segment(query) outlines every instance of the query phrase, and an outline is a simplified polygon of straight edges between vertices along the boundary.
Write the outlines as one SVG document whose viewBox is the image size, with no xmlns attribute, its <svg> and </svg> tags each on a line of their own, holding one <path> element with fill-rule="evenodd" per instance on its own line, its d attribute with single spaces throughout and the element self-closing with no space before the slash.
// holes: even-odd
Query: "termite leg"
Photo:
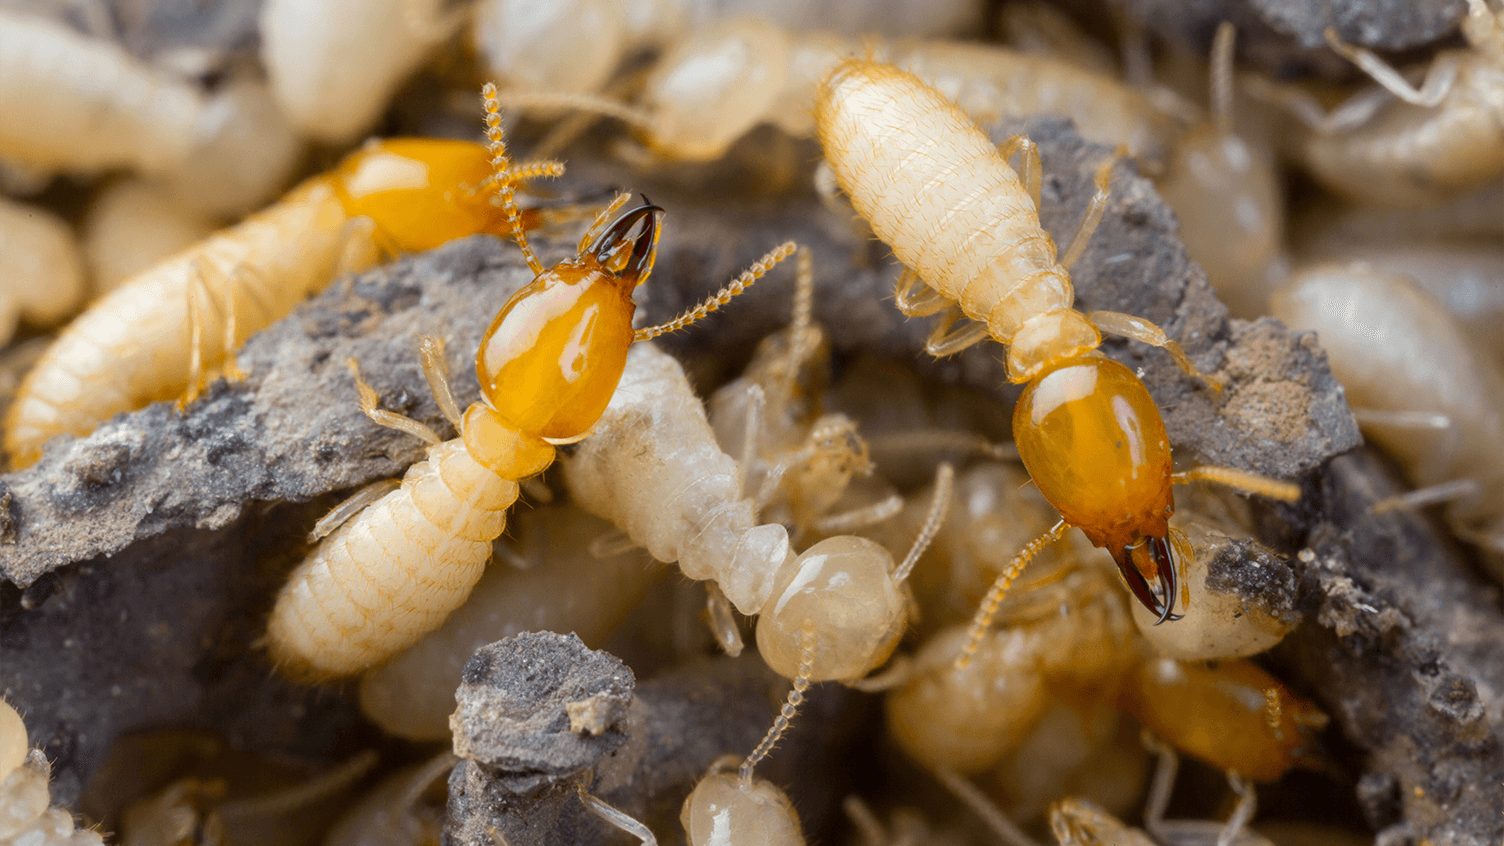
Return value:
<svg viewBox="0 0 1504 846">
<path fill-rule="evenodd" d="M 1383 88 L 1402 101 L 1425 108 L 1433 108 L 1440 104 L 1450 91 L 1456 79 L 1459 67 L 1458 55 L 1445 54 L 1435 59 L 1428 70 L 1420 88 L 1416 88 L 1398 71 L 1376 54 L 1364 48 L 1349 44 L 1342 40 L 1334 28 L 1328 27 L 1322 32 L 1329 47 L 1368 75 Z"/>
<path fill-rule="evenodd" d="M 1257 812 L 1257 795 L 1254 787 L 1235 772 L 1227 772 L 1227 780 L 1230 788 L 1238 798 L 1235 808 L 1217 837 L 1216 846 L 1232 846 L 1241 840 L 1241 836 Z"/>
<path fill-rule="evenodd" d="M 837 513 L 824 515 L 812 524 L 811 530 L 817 535 L 851 534 L 889 519 L 903 509 L 904 502 L 901 496 L 894 494 L 879 501 Z"/>
<path fill-rule="evenodd" d="M 1071 268 L 1084 252 L 1092 236 L 1096 230 L 1105 212 L 1110 195 L 1110 186 L 1112 171 L 1116 164 L 1126 153 L 1126 149 L 1120 145 L 1111 155 L 1098 166 L 1094 176 L 1095 191 L 1072 239 L 1059 262 L 1066 268 Z"/>
<path fill-rule="evenodd" d="M 1359 426 L 1440 432 L 1451 430 L 1454 425 L 1450 417 L 1437 412 L 1410 410 L 1373 409 L 1353 407 L 1352 412 Z"/>
<path fill-rule="evenodd" d="M 740 492 L 743 497 L 750 493 L 747 489 L 750 478 L 750 471 L 759 456 L 760 438 L 766 403 L 766 396 L 761 386 L 753 385 L 748 391 L 745 422 L 743 434 L 743 443 L 738 465 L 741 470 L 741 479 Z"/>
<path fill-rule="evenodd" d="M 1022 162 L 1019 170 L 1020 176 L 1036 210 L 1040 207 L 1042 184 L 1042 166 L 1038 146 L 1027 135 L 1015 134 L 1004 140 L 998 147 L 1000 154 L 1009 161 L 1017 153 L 1022 153 Z"/>
<path fill-rule="evenodd" d="M 1223 380 L 1199 370 L 1186 354 L 1181 346 L 1167 335 L 1162 328 L 1145 318 L 1120 312 L 1108 311 L 1094 311 L 1087 314 L 1088 319 L 1101 333 L 1122 337 L 1162 349 L 1169 353 L 1181 370 L 1191 377 L 1201 381 L 1214 391 L 1221 393 L 1225 386 Z"/>
<path fill-rule="evenodd" d="M 627 534 L 618 529 L 613 528 L 604 531 L 593 539 L 587 547 L 589 554 L 597 560 L 603 560 L 615 557 L 632 551 L 639 548 L 638 544 Z"/>
<path fill-rule="evenodd" d="M 894 298 L 897 309 L 907 317 L 924 317 L 939 313 L 950 307 L 951 303 L 945 296 L 925 283 L 915 271 L 905 267 L 894 282 Z"/>
<path fill-rule="evenodd" d="M 314 543 L 329 535 L 351 518 L 392 491 L 400 488 L 400 481 L 396 479 L 385 479 L 370 483 L 357 491 L 335 506 L 316 522 L 307 539 L 309 543 Z"/>
<path fill-rule="evenodd" d="M 206 264 L 201 260 L 195 260 L 190 269 L 186 294 L 187 300 L 189 348 L 188 377 L 184 391 L 175 405 L 180 412 L 194 402 L 200 394 L 205 380 L 204 349 L 207 314 L 205 301 L 212 296 L 205 277 L 208 272 Z"/>
<path fill-rule="evenodd" d="M 1144 746 L 1158 757 L 1143 814 L 1146 829 L 1160 842 L 1169 842 L 1166 836 L 1164 815 L 1170 800 L 1178 773 L 1179 761 L 1178 755 L 1168 744 L 1145 732 L 1141 737 Z"/>
<path fill-rule="evenodd" d="M 360 408 L 365 415 L 378 425 L 409 434 L 431 445 L 441 443 L 443 439 L 427 425 L 404 415 L 379 407 L 379 394 L 363 379 L 358 363 L 354 358 L 349 358 L 347 365 L 353 377 L 358 394 Z"/>
<path fill-rule="evenodd" d="M 1243 90 L 1254 98 L 1276 106 L 1295 118 L 1312 131 L 1321 135 L 1331 135 L 1363 125 L 1381 108 L 1392 101 L 1385 90 L 1377 87 L 1361 91 L 1330 111 L 1310 93 L 1292 86 L 1275 83 L 1258 77 L 1249 77 L 1243 80 Z"/>
<path fill-rule="evenodd" d="M 968 320 L 959 328 L 952 328 L 957 321 L 963 319 L 959 309 L 953 307 L 946 311 L 937 322 L 926 340 L 925 348 L 927 353 L 938 358 L 946 357 L 957 354 L 973 346 L 989 337 L 987 324 L 981 322 Z"/>
<path fill-rule="evenodd" d="M 1015 557 L 1010 564 L 993 582 L 971 622 L 966 643 L 955 659 L 955 668 L 964 669 L 971 663 L 1011 586 L 1031 561 L 1047 546 L 1062 537 L 1068 527 L 1062 519 L 1042 535 L 1028 543 Z"/>
<path fill-rule="evenodd" d="M 847 686 L 864 693 L 882 693 L 904 685 L 917 675 L 918 670 L 913 659 L 901 654 L 896 656 L 882 669 L 854 682 L 848 682 Z"/>
<path fill-rule="evenodd" d="M 1370 508 L 1370 513 L 1379 514 L 1394 511 L 1414 511 L 1432 506 L 1475 497 L 1482 493 L 1482 485 L 1475 479 L 1458 479 L 1431 485 L 1378 500 Z"/>
<path fill-rule="evenodd" d="M 845 797 L 842 804 L 843 811 L 855 830 L 860 834 L 862 843 L 866 846 L 883 846 L 891 841 L 890 836 L 869 806 L 858 795 L 852 794 Z"/>
<path fill-rule="evenodd" d="M 741 654 L 744 644 L 739 627 L 729 600 L 719 586 L 712 580 L 705 582 L 707 621 L 714 638 L 728 656 L 735 657 Z"/>
<path fill-rule="evenodd" d="M 1021 830 L 985 793 L 972 782 L 952 769 L 940 768 L 932 771 L 937 780 L 976 815 L 996 836 L 998 841 L 1008 846 L 1032 846 L 1036 842 Z"/>
<path fill-rule="evenodd" d="M 1294 502 L 1300 500 L 1301 490 L 1299 485 L 1232 468 L 1202 465 L 1172 475 L 1175 484 L 1184 484 L 1197 481 L 1206 481 L 1284 502 Z"/>
<path fill-rule="evenodd" d="M 895 582 L 901 583 L 907 579 L 920 558 L 932 543 L 948 515 L 954 483 L 954 468 L 950 463 L 944 462 L 937 468 L 930 508 L 922 525 L 904 559 L 895 569 L 892 575 Z"/>
<path fill-rule="evenodd" d="M 584 806 L 593 814 L 617 829 L 634 837 L 644 846 L 657 846 L 657 840 L 652 832 L 645 824 L 590 793 L 582 782 L 576 785 L 578 796 Z"/>
<path fill-rule="evenodd" d="M 775 267 L 794 253 L 797 248 L 795 242 L 790 241 L 779 245 L 756 262 L 731 282 L 701 303 L 687 310 L 668 322 L 634 331 L 634 341 L 651 340 L 660 336 L 685 329 L 718 310 L 732 299 L 743 293 Z"/>
<path fill-rule="evenodd" d="M 461 424 L 461 415 L 450 386 L 448 361 L 445 352 L 445 343 L 441 337 L 426 335 L 419 338 L 419 349 L 423 373 L 438 407 L 457 432 Z"/>
</svg>

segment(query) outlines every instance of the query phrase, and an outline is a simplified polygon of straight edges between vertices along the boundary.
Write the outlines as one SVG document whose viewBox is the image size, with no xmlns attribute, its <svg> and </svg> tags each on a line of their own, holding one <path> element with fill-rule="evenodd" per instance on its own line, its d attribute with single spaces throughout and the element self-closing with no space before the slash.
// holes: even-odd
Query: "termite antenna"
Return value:
<svg viewBox="0 0 1504 846">
<path fill-rule="evenodd" d="M 1031 561 L 1047 546 L 1060 538 L 1068 527 L 1065 521 L 1061 519 L 1045 533 L 1031 541 L 1018 553 L 1008 567 L 1001 573 L 990 587 L 970 625 L 966 642 L 955 660 L 955 668 L 959 670 L 969 666 L 1009 590 L 1014 582 Z"/>
<path fill-rule="evenodd" d="M 644 846 L 657 846 L 658 842 L 654 834 L 645 824 L 589 792 L 582 781 L 576 784 L 577 794 L 582 804 L 593 814 L 617 829 L 634 837 Z"/>
<path fill-rule="evenodd" d="M 806 622 L 801 629 L 800 636 L 801 649 L 798 670 L 789 693 L 777 717 L 764 737 L 738 768 L 738 776 L 744 789 L 751 788 L 755 766 L 768 756 L 787 731 L 804 700 L 806 692 L 811 684 L 815 654 L 815 633 L 811 624 Z"/>
<path fill-rule="evenodd" d="M 510 161 L 501 124 L 500 104 L 495 83 L 488 82 L 483 87 L 482 92 L 485 116 L 485 133 L 493 174 L 497 181 L 498 196 L 514 237 L 534 275 L 541 274 L 543 266 L 528 241 L 516 203 L 514 179 L 509 171 Z"/>
<path fill-rule="evenodd" d="M 954 479 L 954 469 L 949 462 L 944 462 L 938 468 L 935 479 L 935 488 L 931 500 L 930 508 L 923 524 L 904 559 L 893 573 L 893 580 L 898 584 L 906 580 L 922 555 L 932 542 L 946 519 L 952 495 Z"/>
<path fill-rule="evenodd" d="M 634 342 L 651 340 L 665 334 L 683 330 L 724 306 L 732 299 L 742 294 L 756 282 L 797 250 L 799 245 L 791 241 L 779 245 L 751 266 L 730 283 L 702 302 L 666 323 L 634 330 Z"/>
<path fill-rule="evenodd" d="M 1225 21 L 1218 25 L 1213 42 L 1210 59 L 1210 103 L 1215 125 L 1219 135 L 1228 135 L 1233 131 L 1234 65 L 1236 38 L 1236 28 L 1231 22 Z"/>
</svg>

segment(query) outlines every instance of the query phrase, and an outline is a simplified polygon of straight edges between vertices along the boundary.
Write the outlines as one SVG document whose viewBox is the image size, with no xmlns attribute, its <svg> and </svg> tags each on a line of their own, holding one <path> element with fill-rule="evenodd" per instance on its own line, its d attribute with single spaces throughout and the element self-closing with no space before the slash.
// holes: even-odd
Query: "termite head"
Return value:
<svg viewBox="0 0 1504 846">
<path fill-rule="evenodd" d="M 643 204 L 623 213 L 600 234 L 581 254 L 582 259 L 592 262 L 630 290 L 646 281 L 654 266 L 664 210 L 643 197 Z"/>
<path fill-rule="evenodd" d="M 644 140 L 654 154 L 667 160 L 710 161 L 721 158 L 737 139 L 770 117 L 783 91 L 789 63 L 788 35 L 772 25 L 752 18 L 718 24 L 683 40 L 660 59 L 645 84 L 642 105 L 649 117 Z"/>
<path fill-rule="evenodd" d="M 553 443 L 569 443 L 584 437 L 601 417 L 621 377 L 632 340 L 633 289 L 650 275 L 656 255 L 662 209 L 645 202 L 618 215 L 577 257 L 549 267 L 507 301 L 481 341 L 476 362 L 483 400 L 502 422 L 523 434 Z"/>
</svg>

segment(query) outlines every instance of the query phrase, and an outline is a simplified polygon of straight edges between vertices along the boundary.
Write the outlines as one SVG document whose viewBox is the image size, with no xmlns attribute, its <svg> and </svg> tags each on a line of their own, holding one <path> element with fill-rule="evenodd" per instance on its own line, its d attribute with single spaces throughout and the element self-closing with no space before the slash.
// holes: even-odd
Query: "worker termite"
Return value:
<svg viewBox="0 0 1504 846">
<path fill-rule="evenodd" d="M 590 548 L 608 526 L 574 507 L 554 505 L 518 516 L 515 536 L 499 542 L 503 559 L 513 557 L 514 565 L 489 567 L 468 599 L 443 625 L 385 664 L 361 676 L 358 699 L 363 713 L 388 732 L 413 740 L 447 740 L 450 735 L 448 717 L 454 709 L 454 692 L 465 663 L 479 646 L 522 631 L 572 631 L 588 645 L 598 647 L 637 603 L 660 574 L 640 552 L 597 557 Z"/>
<path fill-rule="evenodd" d="M 42 208 L 0 197 L 0 293 L 0 348 L 9 343 L 20 323 L 42 327 L 58 323 L 79 307 L 86 293 L 86 276 L 77 240 L 66 222 Z"/>
<path fill-rule="evenodd" d="M 264 108 L 265 94 L 256 83 L 236 83 L 210 98 L 195 85 L 146 65 L 115 44 L 76 33 L 61 24 L 15 11 L 0 10 L 0 111 L 8 117 L 0 128 L 0 157 L 33 168 L 90 172 L 120 167 L 171 177 L 182 174 L 190 194 L 222 210 L 241 211 L 280 188 L 295 163 L 299 148 L 275 111 Z"/>
<path fill-rule="evenodd" d="M 372 127 L 403 80 L 416 70 L 428 53 L 463 21 L 467 9 L 446 10 L 444 0 L 354 0 L 309 4 L 288 0 L 267 0 L 260 16 L 261 54 L 278 105 L 301 132 L 324 143 L 347 143 Z"/>
<path fill-rule="evenodd" d="M 158 185 L 141 179 L 124 179 L 101 189 L 91 201 L 81 226 L 82 245 L 94 288 L 98 293 L 112 290 L 129 278 L 168 257 L 206 238 L 217 228 L 212 219 L 187 207 Z"/>
<path fill-rule="evenodd" d="M 103 838 L 97 831 L 76 828 L 73 816 L 63 809 L 49 806 L 51 766 L 41 749 L 30 750 L 25 725 L 16 708 L 0 699 L 0 842 L 41 846 L 103 846 Z"/>
<path fill-rule="evenodd" d="M 1139 317 L 1113 312 L 1076 311 L 1069 271 L 1106 209 L 1112 159 L 1098 169 L 1096 194 L 1065 254 L 1057 260 L 1053 241 L 1037 221 L 1040 170 L 1034 146 L 1021 136 L 1008 140 L 1000 151 L 960 109 L 911 73 L 866 60 L 846 60 L 821 83 L 815 111 L 818 138 L 839 185 L 859 213 L 906 267 L 895 292 L 900 310 L 914 316 L 947 312 L 927 347 L 936 355 L 951 354 L 990 337 L 1007 346 L 1009 380 L 1025 386 L 1012 417 L 1015 442 L 1032 479 L 1063 519 L 1021 551 L 993 585 L 974 620 L 970 643 L 955 658 L 962 665 L 970 660 L 1012 582 L 1041 548 L 1059 539 L 1070 525 L 1080 527 L 1093 544 L 1108 549 L 1133 595 L 1163 621 L 1172 619 L 1178 592 L 1175 553 L 1168 519 L 1173 510 L 1172 484 L 1201 480 L 1218 482 L 1286 501 L 1299 498 L 1299 487 L 1228 468 L 1200 467 L 1175 474 L 1164 426 L 1153 398 L 1133 371 L 1097 352 L 1104 331 L 1166 349 L 1187 373 L 1202 375 L 1162 329 Z M 1005 153 L 1024 150 L 1024 180 L 1008 164 Z M 953 332 L 950 328 L 962 315 L 976 322 Z M 1146 576 L 1158 577 L 1157 594 Z"/>
<path fill-rule="evenodd" d="M 1504 17 L 1484 0 L 1468 0 L 1468 11 L 1460 27 L 1470 49 L 1443 51 L 1436 56 L 1419 89 L 1373 52 L 1343 43 L 1332 30 L 1326 35 L 1330 46 L 1374 79 L 1379 87 L 1360 93 L 1328 115 L 1303 94 L 1259 84 L 1256 92 L 1286 106 L 1313 130 L 1299 146 L 1300 158 L 1315 177 L 1330 189 L 1371 204 L 1417 207 L 1458 191 L 1473 187 L 1504 174 L 1504 143 L 1499 140 L 1504 117 Z"/>
<path fill-rule="evenodd" d="M 1504 416 L 1499 405 L 1504 394 L 1504 372 L 1497 361 L 1481 353 L 1470 337 L 1441 307 L 1406 278 L 1362 264 L 1321 264 L 1298 270 L 1274 296 L 1270 310 L 1294 329 L 1314 330 L 1366 433 L 1400 462 L 1419 489 L 1390 503 L 1414 506 L 1445 503 L 1448 523 L 1459 536 L 1494 554 L 1484 560 L 1500 576 L 1499 553 L 1504 553 L 1503 466 L 1497 459 L 1497 445 L 1504 437 Z"/>
<path fill-rule="evenodd" d="M 628 198 L 625 194 L 598 216 L 580 239 L 577 256 L 546 269 L 530 248 L 510 191 L 501 192 L 503 208 L 535 279 L 506 302 L 481 340 L 475 363 L 483 397 L 461 414 L 449 391 L 441 343 L 432 340 L 424 345 L 424 369 L 438 404 L 460 435 L 446 442 L 425 425 L 378 407 L 378 398 L 352 365 L 363 409 L 374 422 L 413 434 L 431 444 L 426 459 L 410 468 L 396 491 L 370 490 L 338 509 L 341 515 L 362 509 L 322 541 L 281 590 L 267 630 L 273 660 L 287 672 L 315 679 L 349 675 L 380 663 L 437 628 L 466 599 L 482 573 L 523 481 L 553 463 L 556 444 L 576 442 L 590 434 L 615 392 L 632 344 L 684 328 L 722 307 L 794 251 L 792 243 L 779 246 L 710 299 L 667 323 L 633 331 L 633 290 L 650 276 L 656 258 L 661 209 L 646 203 L 615 215 Z M 495 88 L 486 86 L 487 132 L 498 177 L 505 178 L 508 164 Z"/>
<path fill-rule="evenodd" d="M 324 288 L 340 270 L 357 270 L 370 264 L 378 254 L 429 249 L 452 239 L 482 232 L 502 234 L 511 228 L 506 213 L 492 203 L 493 191 L 509 196 L 527 178 L 561 173 L 562 164 L 547 162 L 520 166 L 493 176 L 486 147 L 473 142 L 424 139 L 394 139 L 368 143 L 328 173 L 307 180 L 274 205 L 150 267 L 93 304 L 63 331 L 27 376 L 7 414 L 3 439 L 13 470 L 34 464 L 46 443 L 58 435 L 87 433 L 115 414 L 179 396 L 181 404 L 194 400 L 212 370 L 238 377 L 233 353 L 246 338 L 287 314 L 308 295 Z"/>
<path fill-rule="evenodd" d="M 771 122 L 787 133 L 806 138 L 815 131 L 812 115 L 820 79 L 846 56 L 866 54 L 909 70 L 956 99 L 961 109 L 985 121 L 1009 114 L 1062 113 L 1074 118 L 1086 137 L 1125 146 L 1148 161 L 1162 161 L 1179 130 L 1176 124 L 1130 87 L 1059 60 L 1014 52 L 1005 48 L 943 41 L 860 39 L 828 34 L 790 32 L 761 20 L 745 19 L 712 25 L 675 44 L 654 65 L 634 106 L 606 98 L 523 90 L 508 95 L 525 106 L 565 106 L 624 120 L 638 129 L 651 155 L 667 160 L 704 161 L 720 158 L 736 141 L 760 123 Z"/>
<path fill-rule="evenodd" d="M 1179 218 L 1181 236 L 1193 258 L 1202 265 L 1219 297 L 1236 315 L 1250 319 L 1262 313 L 1273 286 L 1286 270 L 1282 253 L 1284 215 L 1281 185 L 1272 152 L 1263 146 L 1251 143 L 1233 130 L 1234 72 L 1234 27 L 1224 22 L 1217 30 L 1210 59 L 1211 120 L 1190 129 L 1176 141 L 1166 172 L 1156 187 Z"/>
</svg>

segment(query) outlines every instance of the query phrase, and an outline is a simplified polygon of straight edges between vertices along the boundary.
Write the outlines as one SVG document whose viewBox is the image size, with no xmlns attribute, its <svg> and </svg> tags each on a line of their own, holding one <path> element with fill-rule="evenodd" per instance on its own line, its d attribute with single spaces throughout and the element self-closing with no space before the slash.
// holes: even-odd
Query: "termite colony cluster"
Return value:
<svg viewBox="0 0 1504 846">
<path fill-rule="evenodd" d="M 0 844 L 464 843 L 1259 844 L 1362 844 L 1382 825 L 1349 723 L 1328 726 L 1349 704 L 1275 647 L 1314 616 L 1309 603 L 1261 601 L 1259 589 L 1315 563 L 1300 531 L 1321 516 L 1323 467 L 1280 464 L 1278 439 L 1218 423 L 1252 391 L 1283 378 L 1220 352 L 1169 302 L 1159 323 L 1088 286 L 1142 258 L 1112 239 L 1133 214 L 1122 193 L 1160 196 L 1179 218 L 1179 238 L 1233 317 L 1312 330 L 1360 425 L 1412 485 L 1364 515 L 1435 513 L 1486 574 L 1504 575 L 1504 382 L 1504 12 L 1491 0 L 1455 2 L 1450 39 L 1400 65 L 1326 27 L 1306 74 L 1239 53 L 1239 27 L 1216 19 L 1179 42 L 1138 13 L 1157 4 L 734 0 L 263 0 L 205 16 L 228 34 L 151 49 L 137 42 L 186 4 L 24 2 L 0 1 L 0 334 L 4 395 L 0 545 L 35 550 L 38 515 L 128 483 L 141 449 L 181 457 L 217 437 L 202 411 L 211 403 L 345 421 L 338 448 L 306 444 L 325 463 L 406 456 L 393 479 L 365 471 L 285 497 L 249 486 L 230 517 L 193 518 L 182 533 L 266 527 L 233 561 L 270 587 L 235 599 L 255 634 L 196 641 L 196 676 L 236 675 L 275 700 L 329 736 L 319 755 L 297 755 L 298 720 L 280 741 L 250 746 L 234 707 L 161 688 L 162 709 L 95 727 L 50 712 L 27 623 L 112 560 L 57 574 L 21 553 L 0 562 Z M 466 272 L 511 273 L 513 287 L 473 295 L 485 331 L 460 338 L 426 323 L 402 375 L 350 354 L 309 354 L 302 372 L 334 373 L 335 394 L 271 400 L 252 349 L 277 328 L 395 344 L 376 312 L 416 259 L 469 238 L 491 251 Z M 736 232 L 744 208 L 807 207 L 801 227 L 745 227 L 752 261 L 726 279 L 693 279 L 675 230 Z M 646 682 L 568 699 L 570 668 L 527 658 L 525 632 L 559 632 L 626 659 Z M 1060 226 L 1050 205 L 1068 194 L 1045 134 L 1097 151 L 1074 179 L 1088 188 Z M 1194 405 L 1242 458 L 1219 463 L 1178 447 Z M 172 406 L 166 447 L 122 437 L 135 420 Z M 714 341 L 736 335 L 739 308 L 763 315 L 756 346 Z M 95 591 L 80 612 L 113 621 L 110 591 Z M 910 339 L 902 350 L 870 340 L 873 320 Z M 78 491 L 37 487 L 64 471 L 86 477 Z M 88 462 L 102 448 L 127 456 L 105 471 Z M 884 286 L 853 306 L 854 278 Z M 171 523 L 159 498 L 140 513 Z"/>
</svg>

